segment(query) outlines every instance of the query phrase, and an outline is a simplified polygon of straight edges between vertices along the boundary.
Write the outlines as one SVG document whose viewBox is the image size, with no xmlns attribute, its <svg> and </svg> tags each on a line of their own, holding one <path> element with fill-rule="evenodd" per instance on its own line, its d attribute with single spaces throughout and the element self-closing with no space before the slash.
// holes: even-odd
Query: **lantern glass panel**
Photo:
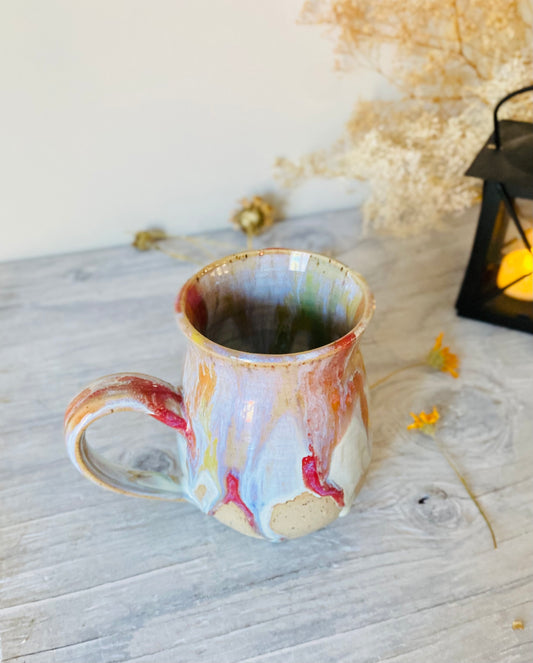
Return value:
<svg viewBox="0 0 533 663">
<path fill-rule="evenodd" d="M 487 258 L 487 274 L 491 289 L 496 288 L 503 292 L 501 296 L 523 301 L 533 302 L 533 256 L 527 244 L 531 247 L 533 243 L 533 200 L 514 198 L 513 205 L 521 226 L 527 239 L 527 243 L 502 203 L 500 207 L 494 229 L 494 235 Z"/>
</svg>

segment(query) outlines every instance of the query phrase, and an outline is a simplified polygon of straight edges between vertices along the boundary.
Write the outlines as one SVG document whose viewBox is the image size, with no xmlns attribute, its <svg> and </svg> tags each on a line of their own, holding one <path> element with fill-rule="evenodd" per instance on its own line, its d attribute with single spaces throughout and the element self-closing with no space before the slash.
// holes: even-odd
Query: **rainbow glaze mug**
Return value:
<svg viewBox="0 0 533 663">
<path fill-rule="evenodd" d="M 363 481 L 371 456 L 368 415 L 368 389 L 359 340 L 374 312 L 374 300 L 363 277 L 339 262 L 323 255 L 285 249 L 268 249 L 231 255 L 204 268 L 186 282 L 176 300 L 177 321 L 187 341 L 182 388 L 177 388 L 156 378 L 141 374 L 123 373 L 100 378 L 81 391 L 71 402 L 65 416 L 66 443 L 71 462 L 88 478 L 105 487 L 124 494 L 174 500 L 186 500 L 241 533 L 273 541 L 299 537 L 323 527 L 347 513 Z M 123 466 L 112 462 L 90 448 L 84 435 L 91 422 L 120 410 L 143 412 L 178 431 L 173 469 L 167 472 Z"/>
</svg>

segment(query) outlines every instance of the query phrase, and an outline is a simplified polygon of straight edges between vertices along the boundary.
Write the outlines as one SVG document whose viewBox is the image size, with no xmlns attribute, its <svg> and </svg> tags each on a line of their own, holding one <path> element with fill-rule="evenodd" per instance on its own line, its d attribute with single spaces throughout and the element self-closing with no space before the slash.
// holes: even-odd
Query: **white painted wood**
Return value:
<svg viewBox="0 0 533 663">
<path fill-rule="evenodd" d="M 320 532 L 279 546 L 242 537 L 185 504 L 161 503 L 117 496 L 88 483 L 72 468 L 65 455 L 61 420 L 66 403 L 85 383 L 102 374 L 124 370 L 146 372 L 174 382 L 179 380 L 182 344 L 173 319 L 173 298 L 181 283 L 198 268 L 156 252 L 140 254 L 129 247 L 0 264 L 0 630 L 2 663 L 190 662 L 221 663 L 352 663 L 395 662 L 526 663 L 532 656 L 533 524 L 532 375 L 533 337 L 456 317 L 453 308 L 470 249 L 476 211 L 452 224 L 452 231 L 405 240 L 360 237 L 356 214 L 349 212 L 285 222 L 261 240 L 264 245 L 290 245 L 332 252 L 367 276 L 379 306 L 363 342 L 370 381 L 424 356 L 440 330 L 463 361 L 459 380 L 424 368 L 403 373 L 373 392 L 374 455 L 368 478 L 351 513 Z M 493 524 L 500 547 L 495 551 L 483 520 L 430 438 L 406 432 L 410 412 L 437 405 L 443 415 L 438 437 L 460 465 Z M 172 434 L 156 422 L 125 414 L 102 421 L 100 444 L 105 448 L 114 434 L 134 444 L 171 443 Z M 227 231 L 216 236 L 238 249 L 244 245 L 240 235 Z M 513 619 L 523 619 L 524 631 L 512 631 Z"/>
</svg>

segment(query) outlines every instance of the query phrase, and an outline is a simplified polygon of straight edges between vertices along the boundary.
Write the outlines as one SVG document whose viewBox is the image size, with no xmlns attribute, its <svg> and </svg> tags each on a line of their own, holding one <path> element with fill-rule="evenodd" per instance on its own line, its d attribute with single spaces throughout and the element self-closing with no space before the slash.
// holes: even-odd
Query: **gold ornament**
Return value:
<svg viewBox="0 0 533 663">
<path fill-rule="evenodd" d="M 273 224 L 274 220 L 273 207 L 259 196 L 255 196 L 249 201 L 246 197 L 240 201 L 241 208 L 233 214 L 231 221 L 236 227 L 246 234 L 249 247 L 251 244 L 252 237 L 262 233 Z"/>
<path fill-rule="evenodd" d="M 168 236 L 164 230 L 158 229 L 153 229 L 149 230 L 136 232 L 132 246 L 141 251 L 147 251 L 157 247 L 157 243 L 168 238 Z"/>
</svg>

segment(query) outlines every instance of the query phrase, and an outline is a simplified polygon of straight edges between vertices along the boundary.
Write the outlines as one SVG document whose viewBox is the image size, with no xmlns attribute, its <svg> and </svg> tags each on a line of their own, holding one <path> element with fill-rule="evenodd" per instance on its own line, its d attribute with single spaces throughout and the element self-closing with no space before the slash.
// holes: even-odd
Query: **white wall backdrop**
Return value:
<svg viewBox="0 0 533 663">
<path fill-rule="evenodd" d="M 133 232 L 155 223 L 176 234 L 223 227 L 241 196 L 282 191 L 272 178 L 272 165 L 277 155 L 296 156 L 330 144 L 339 134 L 357 97 L 374 97 L 382 83 L 371 73 L 340 75 L 333 71 L 333 46 L 319 28 L 296 24 L 302 0 L 14 0 L 0 2 L 0 217 L 2 225 L 1 260 L 129 243 Z M 358 202 L 361 190 L 347 194 L 344 184 L 315 181 L 288 195 L 287 213 L 291 215 L 350 206 Z"/>
</svg>

